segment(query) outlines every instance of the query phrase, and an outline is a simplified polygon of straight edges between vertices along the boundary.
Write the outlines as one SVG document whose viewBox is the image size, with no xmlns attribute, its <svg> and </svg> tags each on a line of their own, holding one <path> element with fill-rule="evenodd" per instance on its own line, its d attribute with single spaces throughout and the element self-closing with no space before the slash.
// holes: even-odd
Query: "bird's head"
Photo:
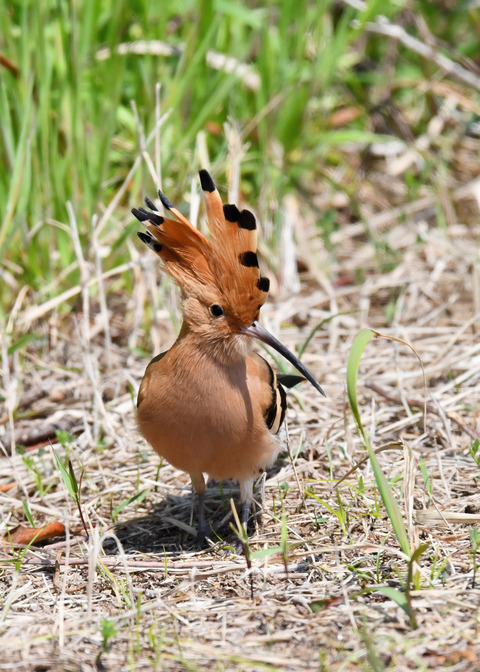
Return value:
<svg viewBox="0 0 480 672">
<path fill-rule="evenodd" d="M 214 356 L 229 361 L 245 357 L 251 347 L 252 338 L 258 339 L 276 350 L 289 361 L 324 395 L 320 385 L 300 360 L 258 323 L 259 312 L 266 299 L 269 288 L 269 280 L 260 274 L 257 253 L 257 230 L 254 215 L 248 210 L 240 210 L 234 205 L 224 205 L 209 173 L 205 170 L 200 170 L 200 179 L 206 202 L 208 224 L 212 237 L 206 238 L 184 217 L 159 190 L 159 197 L 166 210 L 177 219 L 160 216 L 151 200 L 145 199 L 150 212 L 142 208 L 131 210 L 135 217 L 145 225 L 147 232 L 138 234 L 141 240 L 163 260 L 167 272 L 175 279 L 181 290 L 185 329 L 199 338 Z"/>
</svg>

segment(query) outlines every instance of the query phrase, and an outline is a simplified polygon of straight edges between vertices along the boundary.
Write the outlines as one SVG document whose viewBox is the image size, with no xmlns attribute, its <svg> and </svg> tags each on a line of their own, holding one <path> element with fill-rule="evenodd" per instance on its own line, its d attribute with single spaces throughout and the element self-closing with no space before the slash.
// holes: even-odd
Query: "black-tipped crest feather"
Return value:
<svg viewBox="0 0 480 672">
<path fill-rule="evenodd" d="M 141 222 L 143 222 L 149 219 L 149 214 L 146 212 L 136 208 L 132 208 L 131 213 Z"/>
<path fill-rule="evenodd" d="M 149 214 L 149 221 L 150 221 L 157 226 L 161 226 L 164 222 L 164 218 L 158 214 L 152 212 L 152 213 Z"/>
<path fill-rule="evenodd" d="M 209 192 L 214 192 L 216 188 L 213 180 L 207 170 L 201 169 L 199 172 L 199 174 L 202 190 Z"/>
<path fill-rule="evenodd" d="M 247 251 L 239 254 L 239 260 L 242 265 L 246 267 L 259 267 L 258 260 L 256 253 L 252 251 Z"/>
<path fill-rule="evenodd" d="M 163 205 L 167 210 L 171 210 L 173 207 L 173 205 L 160 189 L 158 189 L 158 195 Z"/>
<path fill-rule="evenodd" d="M 145 197 L 145 202 L 148 207 L 153 211 L 158 212 L 158 210 L 154 203 L 147 197 Z"/>
<path fill-rule="evenodd" d="M 240 217 L 240 212 L 236 205 L 232 204 L 225 204 L 223 207 L 224 214 L 226 221 L 234 223 L 238 222 Z"/>
<path fill-rule="evenodd" d="M 185 292 L 195 294 L 201 299 L 208 287 L 221 295 L 223 304 L 244 324 L 249 324 L 258 317 L 258 311 L 265 301 L 269 286 L 268 278 L 260 278 L 257 254 L 257 234 L 254 214 L 247 210 L 240 211 L 236 205 L 229 204 L 223 205 L 212 178 L 206 170 L 200 170 L 199 176 L 206 203 L 208 225 L 212 236 L 211 240 L 202 235 L 174 206 L 160 189 L 158 193 L 163 205 L 176 220 L 162 217 L 150 199 L 144 199 L 150 211 L 141 208 L 131 210 L 135 217 L 145 224 L 151 238 L 140 238 L 163 259 L 166 269 Z"/>
<path fill-rule="evenodd" d="M 256 223 L 254 215 L 250 211 L 246 210 L 243 210 L 239 213 L 240 215 L 238 222 L 238 226 L 243 229 L 251 231 L 256 229 Z"/>
</svg>

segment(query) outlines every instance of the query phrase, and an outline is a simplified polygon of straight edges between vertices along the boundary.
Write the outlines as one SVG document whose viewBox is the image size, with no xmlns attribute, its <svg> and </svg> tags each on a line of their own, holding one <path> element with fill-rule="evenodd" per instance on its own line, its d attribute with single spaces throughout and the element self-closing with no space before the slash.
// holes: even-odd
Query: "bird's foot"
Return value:
<svg viewBox="0 0 480 672">
<path fill-rule="evenodd" d="M 206 548 L 207 544 L 207 539 L 210 531 L 208 527 L 199 525 L 196 537 L 196 545 L 198 549 L 202 549 Z"/>
</svg>

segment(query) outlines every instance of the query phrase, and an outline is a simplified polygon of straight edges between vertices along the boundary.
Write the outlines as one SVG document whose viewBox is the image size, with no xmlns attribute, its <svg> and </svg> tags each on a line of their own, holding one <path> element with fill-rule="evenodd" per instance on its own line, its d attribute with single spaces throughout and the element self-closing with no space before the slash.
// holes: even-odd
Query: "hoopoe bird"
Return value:
<svg viewBox="0 0 480 672">
<path fill-rule="evenodd" d="M 165 271 L 180 285 L 183 323 L 176 341 L 170 349 L 154 357 L 146 369 L 138 394 L 138 425 L 141 433 L 159 455 L 176 468 L 189 473 L 199 504 L 197 543 L 203 544 L 209 531 L 205 516 L 204 495 L 206 487 L 204 473 L 217 480 L 234 479 L 240 482 L 243 524 L 246 529 L 255 479 L 275 461 L 279 448 L 278 440 L 274 437 L 283 422 L 286 410 L 285 386 L 290 387 L 306 379 L 324 396 L 324 392 L 314 377 L 298 359 L 259 323 L 259 312 L 269 292 L 269 279 L 260 275 L 257 254 L 257 235 L 255 218 L 251 212 L 230 204 L 224 205 L 209 173 L 202 169 L 199 174 L 206 202 L 207 218 L 211 238 L 207 238 L 187 220 L 159 190 L 159 197 L 166 211 L 175 219 L 162 216 L 149 198 L 144 199 L 148 208 L 132 209 L 133 215 L 146 226 L 146 231 L 138 233 L 139 238 L 162 259 Z M 303 376 L 278 376 L 268 362 L 252 350 L 253 339 L 257 339 L 281 353 Z"/>
</svg>

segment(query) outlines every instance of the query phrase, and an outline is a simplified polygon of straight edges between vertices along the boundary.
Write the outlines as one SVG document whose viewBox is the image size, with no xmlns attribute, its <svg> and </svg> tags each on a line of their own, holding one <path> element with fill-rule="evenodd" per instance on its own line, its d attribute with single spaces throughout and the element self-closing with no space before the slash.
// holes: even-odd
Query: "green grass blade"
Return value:
<svg viewBox="0 0 480 672">
<path fill-rule="evenodd" d="M 113 509 L 112 516 L 113 519 L 116 520 L 120 512 L 132 503 L 135 502 L 140 503 L 147 497 L 151 490 L 151 488 L 140 492 L 134 495 L 123 502 Z"/>
<path fill-rule="evenodd" d="M 378 488 L 402 551 L 409 557 L 411 553 L 408 537 L 399 506 L 371 446 L 362 424 L 358 407 L 357 390 L 357 378 L 361 358 L 366 346 L 376 333 L 368 329 L 362 329 L 355 339 L 350 351 L 347 366 L 347 392 L 351 408 L 359 431 L 367 449 Z"/>
<path fill-rule="evenodd" d="M 369 329 L 362 329 L 355 339 L 350 351 L 347 366 L 346 378 L 347 382 L 347 392 L 351 408 L 358 428 L 364 440 L 366 440 L 365 434 L 359 413 L 357 395 L 357 384 L 358 370 L 361 358 L 367 344 L 375 336 L 374 332 Z"/>
<path fill-rule="evenodd" d="M 388 586 L 382 586 L 377 589 L 377 592 L 384 594 L 387 597 L 395 602 L 398 606 L 402 608 L 409 618 L 411 617 L 410 608 L 407 598 L 406 594 L 404 592 Z"/>
<path fill-rule="evenodd" d="M 76 502 L 77 500 L 77 492 L 74 483 L 72 482 L 70 474 L 60 458 L 57 452 L 52 448 L 53 453 L 63 482 L 73 500 Z"/>
</svg>

